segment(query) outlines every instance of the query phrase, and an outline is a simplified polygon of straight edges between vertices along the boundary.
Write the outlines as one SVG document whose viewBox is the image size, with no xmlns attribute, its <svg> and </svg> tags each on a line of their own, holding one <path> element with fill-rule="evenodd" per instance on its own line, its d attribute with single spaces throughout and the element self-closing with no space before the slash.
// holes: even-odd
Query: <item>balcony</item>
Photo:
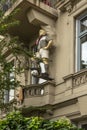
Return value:
<svg viewBox="0 0 87 130">
<path fill-rule="evenodd" d="M 5 12 L 10 8 L 12 7 L 12 5 L 18 0 L 4 0 L 6 1 L 1 0 L 0 4 L 0 8 Z M 55 8 L 55 4 L 57 1 L 58 0 L 53 1 L 55 0 L 35 0 L 35 4 L 37 5 L 41 2 L 51 7 Z"/>
<path fill-rule="evenodd" d="M 55 88 L 55 83 L 53 82 L 48 81 L 46 82 L 45 82 L 41 84 L 34 85 L 30 85 L 23 89 L 24 95 L 24 99 L 22 104 L 20 106 L 20 104 L 16 106 L 18 108 L 23 107 L 27 108 L 28 107 L 34 106 L 32 107 L 40 107 L 48 105 L 51 105 L 52 104 L 54 100 Z"/>
<path fill-rule="evenodd" d="M 29 43 L 33 37 L 34 36 L 38 34 L 38 30 L 39 30 L 41 25 L 50 25 L 54 26 L 56 21 L 58 17 L 58 13 L 57 10 L 52 7 L 48 4 L 43 1 L 35 0 L 15 0 L 13 4 L 10 5 L 8 9 L 5 13 L 4 16 L 5 14 L 5 16 L 10 14 L 16 9 L 20 9 L 16 15 L 15 18 L 16 19 L 20 21 L 20 25 L 19 26 L 10 28 L 9 33 L 14 36 L 19 36 L 19 37 L 21 40 Z"/>
<path fill-rule="evenodd" d="M 76 118 L 79 118 L 86 115 L 87 117 L 87 111 L 84 107 L 84 105 L 86 109 L 87 105 L 87 102 L 86 104 L 87 98 L 87 69 L 85 69 L 78 72 L 64 77 L 64 82 L 58 85 L 58 86 L 53 82 L 46 82 L 41 84 L 35 85 L 30 85 L 23 89 L 24 95 L 23 103 L 19 105 L 20 104 L 16 105 L 17 110 L 18 109 L 22 109 L 23 115 L 24 113 L 27 117 L 29 113 L 31 115 L 33 114 L 37 114 L 37 115 L 42 113 L 41 117 L 42 116 L 44 116 L 44 114 L 47 114 L 47 109 L 52 115 L 51 110 L 59 109 L 59 113 L 58 114 L 60 118 L 60 116 L 66 113 L 66 116 L 72 119 L 76 116 Z M 56 113 L 54 112 L 53 114 L 55 115 Z M 69 107 L 69 109 L 66 108 Z M 74 116 L 73 115 L 74 113 Z"/>
</svg>

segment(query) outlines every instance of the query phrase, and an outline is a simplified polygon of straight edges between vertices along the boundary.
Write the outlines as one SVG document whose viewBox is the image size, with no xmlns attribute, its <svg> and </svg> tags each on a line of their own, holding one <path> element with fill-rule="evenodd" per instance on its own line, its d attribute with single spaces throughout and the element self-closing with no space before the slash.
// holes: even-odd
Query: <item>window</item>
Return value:
<svg viewBox="0 0 87 130">
<path fill-rule="evenodd" d="M 77 19 L 76 27 L 77 29 L 77 57 L 76 61 L 77 65 L 77 69 L 76 70 L 78 71 L 82 69 L 87 68 L 87 13 L 86 11 L 83 15 L 78 18 Z"/>
<path fill-rule="evenodd" d="M 78 127 L 84 129 L 82 130 L 87 130 L 87 120 L 79 122 Z"/>
<path fill-rule="evenodd" d="M 83 124 L 82 127 L 84 130 L 87 130 L 87 124 Z"/>
<path fill-rule="evenodd" d="M 14 75 L 15 77 L 14 70 L 14 61 L 13 64 L 12 72 L 9 74 L 10 80 L 12 83 L 14 80 Z M 14 100 L 14 89 L 10 89 L 9 94 L 9 100 L 10 102 L 13 98 Z M 14 87 L 14 86 L 13 85 L 13 87 Z"/>
<path fill-rule="evenodd" d="M 9 89 L 11 90 L 4 90 L 4 103 L 8 103 L 10 101 L 14 99 L 14 89 Z M 14 61 L 15 60 L 11 61 L 12 67 L 10 73 L 8 75 L 11 82 L 14 82 L 15 75 L 14 72 Z M 10 86 L 13 88 L 15 86 Z"/>
</svg>

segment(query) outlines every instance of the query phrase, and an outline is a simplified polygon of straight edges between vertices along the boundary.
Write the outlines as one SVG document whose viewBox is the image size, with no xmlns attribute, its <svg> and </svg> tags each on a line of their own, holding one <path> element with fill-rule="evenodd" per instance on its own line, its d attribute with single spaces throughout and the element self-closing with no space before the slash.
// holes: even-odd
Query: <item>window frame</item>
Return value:
<svg viewBox="0 0 87 130">
<path fill-rule="evenodd" d="M 10 90 L 4 90 L 4 103 L 8 103 L 15 99 L 15 89 L 10 89 Z M 13 62 L 14 65 L 13 65 L 13 69 L 15 67 L 15 58 L 14 58 L 11 56 L 11 57 L 9 56 L 9 57 L 7 57 L 8 62 Z M 11 92 L 13 90 L 14 91 L 14 95 L 12 97 Z M 10 75 L 11 73 L 9 74 L 9 78 L 10 78 Z M 15 78 L 15 73 L 14 73 L 14 78 Z M 11 58 L 10 60 L 9 58 Z M 12 98 L 13 97 L 13 98 Z"/>
<path fill-rule="evenodd" d="M 80 28 L 81 24 L 80 25 L 81 20 L 85 18 L 86 16 L 87 18 L 87 11 L 85 11 L 85 12 L 78 17 L 77 16 L 76 23 L 76 72 L 83 70 L 81 68 L 81 43 L 80 42 L 82 37 L 86 36 L 87 34 L 87 30 L 86 30 L 82 32 L 80 32 Z"/>
<path fill-rule="evenodd" d="M 82 125 L 86 125 L 87 124 L 87 120 L 85 120 L 78 123 L 78 125 L 79 128 L 82 128 Z"/>
</svg>

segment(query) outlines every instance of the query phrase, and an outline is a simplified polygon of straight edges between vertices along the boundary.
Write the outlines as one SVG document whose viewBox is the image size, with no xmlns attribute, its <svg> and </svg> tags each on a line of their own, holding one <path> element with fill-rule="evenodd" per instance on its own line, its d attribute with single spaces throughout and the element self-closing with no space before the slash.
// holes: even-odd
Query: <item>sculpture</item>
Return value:
<svg viewBox="0 0 87 130">
<path fill-rule="evenodd" d="M 36 43 L 37 45 L 37 49 L 39 53 L 39 57 L 40 57 L 42 61 L 40 62 L 41 72 L 41 77 L 45 79 L 48 79 L 49 73 L 48 75 L 49 71 L 48 73 L 49 63 L 49 48 L 51 47 L 52 43 L 52 39 L 48 37 L 47 33 L 46 32 L 44 29 L 40 29 L 39 33 L 39 37 Z"/>
<path fill-rule="evenodd" d="M 46 29 L 40 29 L 39 31 L 39 35 L 38 39 L 37 39 L 35 44 L 34 46 L 35 52 L 34 50 L 35 54 L 34 52 L 34 57 L 32 61 L 33 61 L 33 63 L 34 67 L 36 63 L 38 67 L 35 68 L 35 66 L 32 70 L 34 71 L 31 71 L 31 74 L 35 73 L 34 74 L 33 76 L 35 77 L 35 75 L 38 79 L 38 83 L 41 83 L 47 80 L 53 80 L 53 79 L 49 77 L 49 52 L 51 47 L 53 43 L 53 39 L 52 35 L 53 35 L 51 32 L 49 36 L 47 32 L 50 32 L 47 30 L 50 30 L 49 27 L 50 26 L 46 27 L 44 28 Z M 36 79 L 33 83 L 35 84 L 35 82 L 37 83 Z M 45 79 L 42 81 L 40 81 L 40 79 Z M 41 69 L 38 69 L 39 68 Z"/>
</svg>

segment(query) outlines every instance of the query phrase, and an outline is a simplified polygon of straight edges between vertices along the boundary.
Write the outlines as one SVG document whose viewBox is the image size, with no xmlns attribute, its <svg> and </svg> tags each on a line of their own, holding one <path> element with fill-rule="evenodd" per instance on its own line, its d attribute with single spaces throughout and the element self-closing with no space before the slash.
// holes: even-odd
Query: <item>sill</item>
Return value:
<svg viewBox="0 0 87 130">
<path fill-rule="evenodd" d="M 82 69 L 84 70 L 81 70 L 73 74 L 68 75 L 64 77 L 63 78 L 65 82 L 68 82 L 70 79 L 71 83 L 71 87 L 75 87 L 80 86 L 86 83 L 87 83 L 87 69 Z"/>
<path fill-rule="evenodd" d="M 70 78 L 74 78 L 72 77 L 77 76 L 79 75 L 87 72 L 87 68 L 85 69 L 83 69 L 79 71 L 74 73 L 75 74 L 70 74 L 66 76 L 63 77 L 64 80 L 66 80 Z"/>
</svg>

